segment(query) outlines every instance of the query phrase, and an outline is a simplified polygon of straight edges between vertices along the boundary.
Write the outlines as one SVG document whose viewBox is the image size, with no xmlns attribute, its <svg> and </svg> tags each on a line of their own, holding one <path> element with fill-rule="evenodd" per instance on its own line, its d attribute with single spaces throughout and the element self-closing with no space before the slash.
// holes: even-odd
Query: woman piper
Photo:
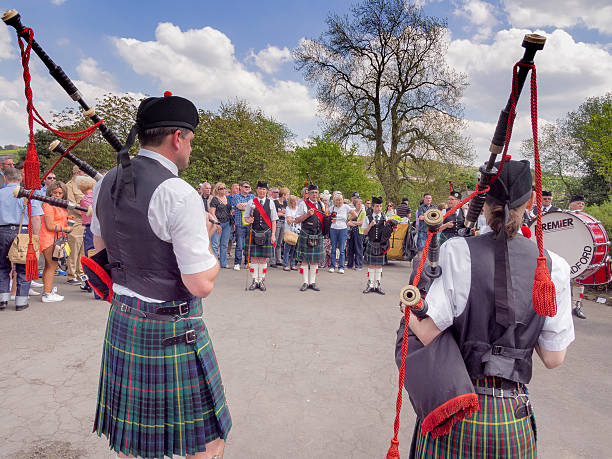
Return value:
<svg viewBox="0 0 612 459">
<path fill-rule="evenodd" d="M 410 318 L 409 327 L 426 348 L 433 349 L 448 330 L 456 340 L 480 407 L 473 415 L 453 424 L 448 434 L 436 438 L 423 430 L 423 419 L 417 419 L 411 449 L 411 457 L 425 458 L 444 457 L 534 458 L 537 454 L 535 422 L 526 387 L 532 377 L 532 355 L 535 350 L 547 368 L 555 368 L 563 362 L 569 345 L 574 339 L 569 286 L 570 272 L 567 262 L 552 252 L 545 252 L 556 294 L 557 312 L 552 318 L 536 314 L 532 301 L 534 277 L 538 252 L 537 245 L 520 234 L 522 216 L 532 197 L 530 165 L 528 161 L 506 161 L 501 174 L 487 194 L 484 210 L 491 232 L 476 237 L 451 239 L 441 246 L 439 264 L 442 274 L 431 283 L 426 299 L 428 316 L 420 321 L 414 316 Z M 422 387 L 429 387 L 430 397 L 444 381 L 432 381 L 407 363 L 406 375 L 409 371 Z M 401 348 L 404 324 L 402 318 L 396 351 Z"/>
</svg>

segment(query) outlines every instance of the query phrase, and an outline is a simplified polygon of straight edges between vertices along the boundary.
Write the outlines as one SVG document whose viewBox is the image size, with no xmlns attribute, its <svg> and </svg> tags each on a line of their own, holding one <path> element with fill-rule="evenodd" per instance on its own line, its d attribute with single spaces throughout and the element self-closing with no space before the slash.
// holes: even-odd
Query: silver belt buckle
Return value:
<svg viewBox="0 0 612 459">
<path fill-rule="evenodd" d="M 129 309 L 129 306 L 123 303 L 121 303 L 120 308 L 121 312 L 123 312 L 127 313 Z"/>
<path fill-rule="evenodd" d="M 192 330 L 188 330 L 185 334 L 186 343 L 190 344 L 195 342 L 196 340 L 196 334 L 194 329 L 190 329 Z"/>
<path fill-rule="evenodd" d="M 182 316 L 183 316 L 189 313 L 189 305 L 186 301 L 178 305 L 179 314 L 177 315 Z M 183 309 L 184 305 L 187 308 Z"/>
</svg>

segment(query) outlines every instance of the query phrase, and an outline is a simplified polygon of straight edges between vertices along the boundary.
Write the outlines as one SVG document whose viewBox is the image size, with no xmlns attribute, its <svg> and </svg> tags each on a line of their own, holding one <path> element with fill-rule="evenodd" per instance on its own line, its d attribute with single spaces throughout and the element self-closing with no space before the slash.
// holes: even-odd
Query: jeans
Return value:
<svg viewBox="0 0 612 459">
<path fill-rule="evenodd" d="M 240 265 L 242 260 L 244 247 L 245 245 L 245 241 L 248 235 L 250 226 L 246 225 L 236 225 L 236 236 L 235 255 L 234 264 Z M 245 262 L 247 255 L 245 252 Z"/>
<path fill-rule="evenodd" d="M 279 219 L 277 223 L 275 235 L 276 239 L 276 245 L 274 251 L 274 259 L 270 259 L 270 265 L 273 261 L 279 265 L 283 260 L 282 253 L 281 254 L 282 249 L 282 245 L 284 233 L 284 229 L 285 223 L 283 219 L 282 223 Z"/>
<path fill-rule="evenodd" d="M 417 249 L 419 250 L 423 250 L 425 245 L 426 240 L 428 236 L 428 235 L 427 231 L 420 231 L 422 232 L 418 232 L 417 239 Z"/>
<path fill-rule="evenodd" d="M 231 222 L 227 221 L 220 224 L 222 230 L 221 234 L 215 232 L 211 239 L 211 243 L 213 251 L 219 259 L 221 267 L 227 267 L 227 250 L 231 233 Z"/>
<path fill-rule="evenodd" d="M 356 230 L 351 230 L 351 236 L 348 241 L 347 250 L 347 266 L 350 268 L 354 266 L 357 268 L 363 268 L 363 234 L 359 233 L 358 229 L 354 229 Z"/>
<path fill-rule="evenodd" d="M 7 257 L 10 247 L 18 232 L 18 225 L 8 227 L 0 227 L 0 301 L 10 301 L 10 285 L 11 263 Z M 30 286 L 30 282 L 26 281 L 26 264 L 15 264 L 15 268 L 17 275 L 17 287 L 15 305 L 24 305 L 28 303 L 28 297 Z M 21 233 L 28 233 L 27 227 L 22 227 Z"/>
<path fill-rule="evenodd" d="M 84 251 L 84 256 L 88 257 L 88 254 L 89 250 L 94 249 L 93 236 L 93 234 L 90 229 L 90 225 L 84 225 L 83 243 Z"/>
<path fill-rule="evenodd" d="M 283 261 L 283 266 L 286 267 L 294 267 L 295 265 L 295 259 L 296 245 L 285 244 L 284 246 Z"/>
<path fill-rule="evenodd" d="M 345 257 L 345 249 L 347 238 L 348 232 L 348 228 L 340 229 L 330 228 L 331 252 L 331 267 L 334 268 L 336 267 L 336 248 L 340 249 L 340 254 L 338 263 L 337 267 L 340 269 L 344 269 Z"/>
</svg>

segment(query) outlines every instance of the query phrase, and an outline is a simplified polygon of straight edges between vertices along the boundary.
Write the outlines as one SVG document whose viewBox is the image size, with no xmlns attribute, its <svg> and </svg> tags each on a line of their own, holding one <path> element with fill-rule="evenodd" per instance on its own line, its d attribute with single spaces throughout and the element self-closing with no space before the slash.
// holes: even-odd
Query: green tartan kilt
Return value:
<svg viewBox="0 0 612 459">
<path fill-rule="evenodd" d="M 487 458 L 492 459 L 505 458 L 530 459 L 538 457 L 536 443 L 537 435 L 534 415 L 520 419 L 516 419 L 514 414 L 519 402 L 513 398 L 501 398 L 478 394 L 480 409 L 470 417 L 455 423 L 452 427 L 448 435 L 438 437 L 434 440 L 430 434 L 422 432 L 422 420 L 418 419 L 416 424 L 411 447 L 410 458 Z"/>
<path fill-rule="evenodd" d="M 299 235 L 296 247 L 296 253 L 295 258 L 297 262 L 315 263 L 319 263 L 323 261 L 325 257 L 323 242 L 323 234 L 318 234 L 318 243 L 316 246 L 312 247 L 308 245 L 307 237 L 306 233 L 302 232 Z"/>
<path fill-rule="evenodd" d="M 274 245 L 272 245 L 271 240 L 272 233 L 270 229 L 268 229 L 263 232 L 265 232 L 266 240 L 264 245 L 256 245 L 254 241 L 255 235 L 255 231 L 251 229 L 252 233 L 248 239 L 245 239 L 245 248 L 247 256 L 250 255 L 250 259 L 257 258 L 268 258 L 273 257 L 274 251 Z M 250 240 L 250 253 L 249 250 L 249 241 Z"/>
<path fill-rule="evenodd" d="M 372 255 L 372 246 L 369 240 L 364 251 L 364 260 L 365 264 L 370 265 L 385 265 L 387 262 L 387 257 L 386 253 L 379 255 Z"/>
<path fill-rule="evenodd" d="M 232 424 L 211 339 L 201 316 L 203 308 L 201 299 L 195 298 L 190 301 L 189 319 L 174 322 L 153 320 L 120 311 L 121 303 L 150 312 L 161 306 L 175 306 L 182 302 L 149 303 L 130 297 L 115 295 L 109 314 L 103 348 L 96 412 L 93 431 L 106 436 L 112 450 L 139 457 L 154 458 L 177 455 L 183 456 L 205 451 L 205 444 L 219 438 L 226 439 Z M 191 329 L 196 331 L 195 343 L 182 342 L 171 346 L 162 346 L 161 339 L 182 334 Z"/>
</svg>

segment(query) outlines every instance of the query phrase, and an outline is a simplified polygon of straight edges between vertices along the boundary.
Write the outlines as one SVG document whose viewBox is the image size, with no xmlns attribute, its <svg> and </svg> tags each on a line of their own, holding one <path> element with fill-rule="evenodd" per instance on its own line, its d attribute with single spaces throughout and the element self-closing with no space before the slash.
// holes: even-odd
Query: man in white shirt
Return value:
<svg viewBox="0 0 612 459">
<path fill-rule="evenodd" d="M 187 183 L 177 176 L 188 164 L 194 132 L 199 120 L 197 109 L 189 100 L 166 93 L 166 97 L 145 98 L 138 108 L 137 121 L 119 155 L 120 165 L 110 170 L 94 189 L 94 213 L 91 225 L 96 250 L 106 254 L 108 263 L 102 263 L 112 277 L 114 293 L 104 342 L 94 431 L 107 437 L 111 448 L 121 457 L 158 457 L 199 453 L 197 457 L 212 458 L 222 454 L 231 423 L 220 375 L 209 334 L 201 317 L 203 308 L 202 301 L 212 290 L 220 266 L 211 251 L 208 234 L 212 229 L 199 194 Z M 131 160 L 128 154 L 137 134 L 141 147 L 139 154 Z M 177 426 L 188 424 L 191 428 L 177 430 Z M 150 425 L 160 425 L 151 431 Z M 149 441 L 139 441 L 145 435 Z"/>
<path fill-rule="evenodd" d="M 325 217 L 325 211 L 319 199 L 319 194 L 318 187 L 311 183 L 308 188 L 308 196 L 298 204 L 297 215 L 295 222 L 301 225 L 301 230 L 296 247 L 296 260 L 301 263 L 300 272 L 303 276 L 303 283 L 299 291 L 304 291 L 309 288 L 315 291 L 320 291 L 320 289 L 316 284 L 316 276 L 318 272 L 318 264 L 324 260 L 323 237 L 322 233 L 323 227 L 323 221 Z"/>
</svg>

